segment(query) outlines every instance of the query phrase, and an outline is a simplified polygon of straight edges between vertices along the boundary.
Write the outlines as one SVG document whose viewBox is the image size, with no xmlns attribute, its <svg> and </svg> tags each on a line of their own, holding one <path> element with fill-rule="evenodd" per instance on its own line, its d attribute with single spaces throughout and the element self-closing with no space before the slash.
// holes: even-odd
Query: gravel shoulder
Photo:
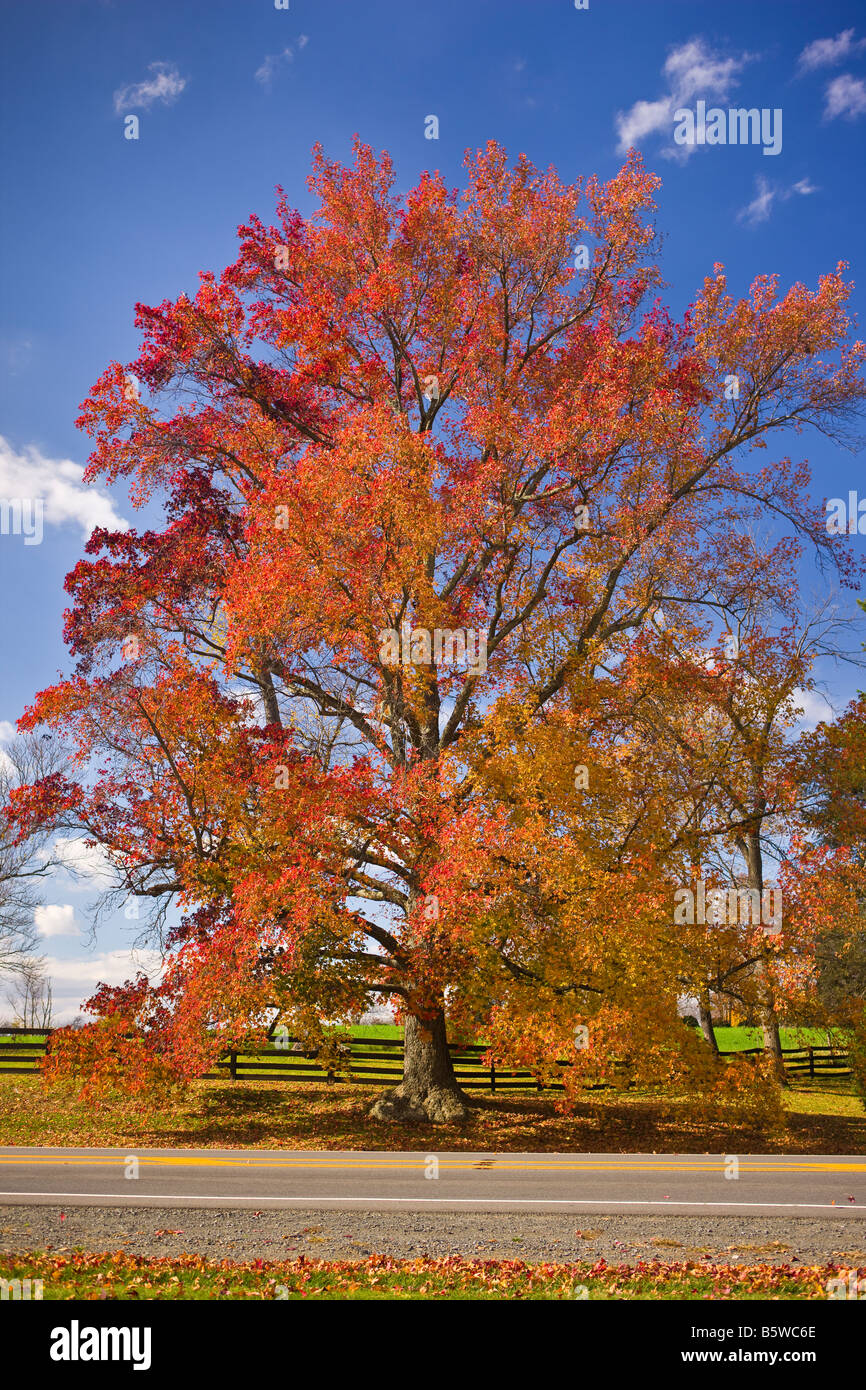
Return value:
<svg viewBox="0 0 866 1390">
<path fill-rule="evenodd" d="M 0 1207 L 0 1251 L 15 1253 L 42 1250 L 63 1252 L 78 1248 L 95 1252 L 123 1250 L 130 1254 L 172 1256 L 189 1253 L 216 1260 L 277 1260 L 304 1257 L 346 1260 L 381 1253 L 403 1258 L 458 1255 L 470 1258 L 560 1262 L 598 1260 L 613 1264 L 634 1264 L 640 1260 L 708 1260 L 733 1265 L 854 1263 L 866 1265 L 866 1223 L 841 1219 L 660 1216 L 567 1216 L 557 1213 L 461 1213 L 369 1212 L 308 1209 L 249 1211 L 173 1207 L 73 1207 L 20 1205 Z"/>
</svg>

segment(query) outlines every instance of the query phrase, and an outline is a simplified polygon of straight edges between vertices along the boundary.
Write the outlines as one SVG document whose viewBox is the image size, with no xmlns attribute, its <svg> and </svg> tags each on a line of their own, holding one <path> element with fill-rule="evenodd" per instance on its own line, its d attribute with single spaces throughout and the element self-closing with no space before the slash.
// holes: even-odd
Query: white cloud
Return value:
<svg viewBox="0 0 866 1390">
<path fill-rule="evenodd" d="M 805 177 L 787 188 L 773 185 L 763 175 L 757 175 L 755 180 L 756 194 L 752 201 L 737 213 L 737 220 L 752 225 L 756 225 L 769 219 L 775 200 L 786 201 L 796 194 L 806 196 L 815 193 L 818 189 Z"/>
<path fill-rule="evenodd" d="M 127 85 L 118 89 L 113 96 L 115 112 L 120 115 L 133 108 L 147 109 L 157 101 L 167 105 L 172 104 L 183 91 L 186 85 L 186 79 L 181 77 L 175 65 L 163 62 L 154 62 L 147 67 L 152 76 L 138 83 Z"/>
<path fill-rule="evenodd" d="M 0 436 L 0 498 L 42 501 L 45 523 L 58 526 L 70 522 L 78 524 L 87 539 L 96 526 L 116 530 L 128 530 L 128 523 L 118 515 L 110 498 L 97 488 L 82 484 L 84 468 L 70 460 L 46 458 L 36 446 L 28 446 L 19 454 L 4 437 Z"/>
<path fill-rule="evenodd" d="M 796 689 L 793 693 L 794 708 L 799 712 L 800 717 L 797 721 L 798 726 L 802 728 L 814 729 L 819 722 L 832 720 L 835 716 L 835 711 L 829 701 L 821 694 L 813 690 Z"/>
<path fill-rule="evenodd" d="M 627 113 L 617 113 L 616 126 L 619 137 L 618 152 L 623 153 L 632 146 L 639 146 L 646 136 L 671 125 L 677 102 L 672 96 L 652 101 L 638 100 Z"/>
<path fill-rule="evenodd" d="M 664 74 L 669 79 L 672 90 L 680 99 L 685 100 L 710 93 L 723 97 L 736 82 L 736 77 L 746 60 L 747 54 L 738 59 L 732 58 L 723 59 L 712 54 L 701 39 L 695 39 L 671 51 L 664 67 Z"/>
<path fill-rule="evenodd" d="M 760 175 L 756 176 L 756 196 L 738 215 L 738 219 L 753 225 L 768 220 L 776 194 L 766 178 Z"/>
<path fill-rule="evenodd" d="M 799 56 L 799 67 L 801 71 L 809 71 L 824 66 L 836 65 L 866 47 L 866 40 L 854 41 L 854 28 L 841 31 L 835 38 L 818 39 L 806 46 Z"/>
<path fill-rule="evenodd" d="M 69 904 L 52 904 L 37 906 L 34 911 L 34 918 L 37 929 L 39 935 L 44 937 L 75 936 L 79 935 L 79 930 L 74 920 L 74 907 Z"/>
<path fill-rule="evenodd" d="M 280 54 L 267 55 L 255 75 L 255 80 L 266 86 L 270 84 L 282 62 L 293 62 L 294 54 L 290 47 L 285 47 Z"/>
<path fill-rule="evenodd" d="M 51 981 L 55 1007 L 54 1014 L 56 1023 L 67 1023 L 81 1013 L 81 1006 L 95 991 L 100 982 L 117 986 L 143 970 L 152 981 L 161 974 L 162 960 L 158 952 L 146 950 L 117 949 L 80 958 L 69 959 L 52 956 L 45 957 L 45 970 Z M 84 1015 L 86 1021 L 90 1019 L 90 1015 Z"/>
<path fill-rule="evenodd" d="M 54 843 L 49 856 L 67 869 L 74 880 L 84 880 L 95 886 L 105 887 L 117 882 L 117 876 L 105 851 L 99 844 L 89 846 L 85 837 L 58 838 Z"/>
<path fill-rule="evenodd" d="M 309 41 L 308 35 L 300 34 L 298 41 L 298 47 L 302 50 L 306 46 Z"/>
<path fill-rule="evenodd" d="M 618 153 L 625 153 L 630 146 L 640 144 L 647 136 L 663 131 L 672 132 L 675 111 L 693 98 L 699 96 L 707 100 L 724 101 L 737 80 L 737 75 L 749 58 L 747 53 L 738 58 L 723 58 L 711 51 L 701 38 L 696 38 L 672 50 L 665 63 L 663 72 L 669 91 L 655 100 L 638 100 L 627 112 L 618 112 L 615 121 L 618 137 Z M 663 152 L 669 157 L 682 159 L 694 151 L 695 145 L 673 145 Z"/>
<path fill-rule="evenodd" d="M 852 120 L 866 112 L 866 83 L 861 79 L 856 79 L 849 74 L 843 74 L 833 80 L 827 87 L 824 115 L 825 120 L 841 117 Z"/>
</svg>

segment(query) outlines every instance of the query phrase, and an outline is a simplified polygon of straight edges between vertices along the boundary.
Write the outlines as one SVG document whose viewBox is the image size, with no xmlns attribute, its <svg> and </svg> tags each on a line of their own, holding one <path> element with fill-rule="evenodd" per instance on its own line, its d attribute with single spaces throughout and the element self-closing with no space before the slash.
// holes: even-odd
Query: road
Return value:
<svg viewBox="0 0 866 1390">
<path fill-rule="evenodd" d="M 449 1153 L 280 1150 L 153 1150 L 0 1148 L 0 1205 L 127 1206 L 165 1206 L 240 1209 L 314 1208 L 321 1210 L 484 1212 L 555 1212 L 636 1215 L 720 1215 L 866 1219 L 866 1156 L 738 1155 L 735 1163 L 721 1155 Z"/>
</svg>

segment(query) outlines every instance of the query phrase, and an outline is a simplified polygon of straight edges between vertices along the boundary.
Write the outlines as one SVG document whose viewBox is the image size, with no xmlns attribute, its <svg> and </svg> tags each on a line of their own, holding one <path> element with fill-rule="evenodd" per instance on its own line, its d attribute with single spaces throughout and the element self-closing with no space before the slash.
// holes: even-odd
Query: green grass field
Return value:
<svg viewBox="0 0 866 1390">
<path fill-rule="evenodd" d="M 843 1050 L 847 1045 L 847 1034 L 841 1030 L 825 1030 L 814 1028 L 781 1027 L 779 1032 L 783 1049 L 794 1048 L 837 1046 Z M 720 1051 L 736 1051 L 762 1046 L 763 1042 L 762 1032 L 759 1028 L 733 1027 L 719 1027 L 714 1030 Z"/>
<path fill-rule="evenodd" d="M 810 1046 L 823 1047 L 831 1045 L 845 1047 L 847 1036 L 843 1030 L 826 1030 L 808 1027 L 781 1027 L 780 1032 L 783 1048 L 798 1048 Z M 732 1027 L 719 1026 L 714 1030 L 721 1051 L 739 1050 L 762 1045 L 762 1035 L 760 1028 Z M 337 1030 L 359 1039 L 380 1040 L 401 1040 L 403 1028 L 395 1025 L 381 1024 L 353 1025 Z M 32 1043 L 45 1042 L 46 1034 L 35 1034 L 27 1037 L 26 1041 Z M 0 1041 L 19 1042 L 0 1028 Z"/>
</svg>

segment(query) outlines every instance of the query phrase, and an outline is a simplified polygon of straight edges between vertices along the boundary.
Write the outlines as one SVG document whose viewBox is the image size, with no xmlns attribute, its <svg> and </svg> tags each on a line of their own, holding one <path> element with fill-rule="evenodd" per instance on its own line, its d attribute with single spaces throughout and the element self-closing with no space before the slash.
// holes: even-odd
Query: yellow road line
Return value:
<svg viewBox="0 0 866 1390">
<path fill-rule="evenodd" d="M 247 1156 L 242 1159 L 187 1156 L 136 1155 L 133 1148 L 114 1157 L 18 1156 L 0 1155 L 0 1163 L 9 1165 L 113 1167 L 126 1162 L 128 1157 L 137 1157 L 139 1163 L 160 1166 L 274 1168 L 355 1170 L 416 1169 L 424 1164 L 430 1155 L 420 1152 L 417 1159 L 353 1160 L 349 1158 L 334 1159 L 313 1154 L 310 1158 L 258 1160 Z M 655 1164 L 601 1163 L 516 1163 L 494 1160 L 459 1161 L 439 1158 L 439 1169 L 511 1172 L 519 1171 L 651 1173 L 720 1173 L 725 1162 L 693 1164 L 661 1163 Z M 841 1172 L 866 1173 L 866 1163 L 835 1163 L 749 1164 L 740 1162 L 739 1173 L 798 1173 Z"/>
</svg>

